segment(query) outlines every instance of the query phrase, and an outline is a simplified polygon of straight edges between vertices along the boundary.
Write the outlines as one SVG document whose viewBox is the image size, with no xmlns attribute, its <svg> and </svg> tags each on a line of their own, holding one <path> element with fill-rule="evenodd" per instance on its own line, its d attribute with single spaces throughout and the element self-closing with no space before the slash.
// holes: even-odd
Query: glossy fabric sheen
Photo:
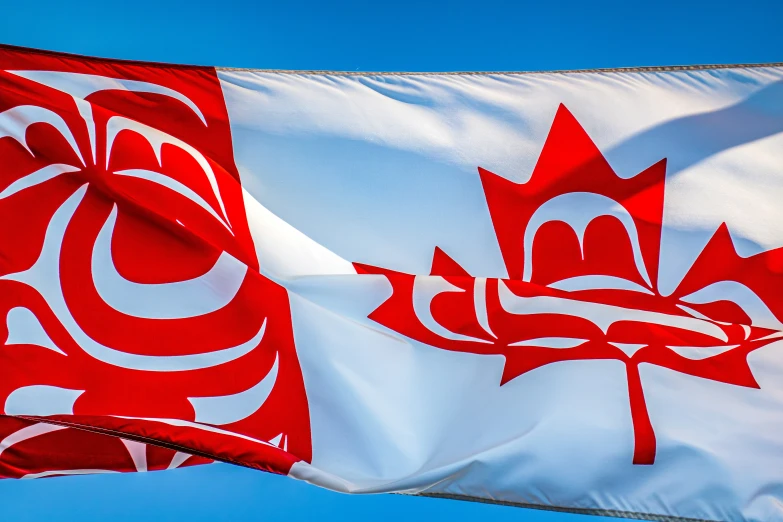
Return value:
<svg viewBox="0 0 783 522">
<path fill-rule="evenodd" d="M 777 66 L 674 70 L 475 75 L 282 73 L 129 63 L 0 49 L 0 311 L 7 319 L 0 361 L 0 403 L 14 425 L 0 445 L 0 466 L 12 448 L 31 476 L 167 468 L 193 454 L 281 473 L 339 491 L 414 493 L 633 517 L 739 521 L 783 519 L 783 342 L 783 68 Z M 46 441 L 71 432 L 100 437 L 115 460 L 101 467 L 76 454 L 74 463 L 45 457 Z"/>
</svg>

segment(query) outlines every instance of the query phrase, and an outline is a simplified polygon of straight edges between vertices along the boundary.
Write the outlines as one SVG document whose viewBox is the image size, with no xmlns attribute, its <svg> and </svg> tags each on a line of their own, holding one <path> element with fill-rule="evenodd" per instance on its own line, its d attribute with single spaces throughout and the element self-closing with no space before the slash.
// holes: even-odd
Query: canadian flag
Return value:
<svg viewBox="0 0 783 522">
<path fill-rule="evenodd" d="M 287 475 L 340 491 L 359 493 L 397 492 L 646 519 L 783 521 L 783 66 L 700 67 L 531 74 L 373 74 L 266 72 L 114 61 L 3 47 L 0 51 L 0 432 L 0 476 L 27 478 L 84 473 L 164 469 L 219 460 Z"/>
</svg>

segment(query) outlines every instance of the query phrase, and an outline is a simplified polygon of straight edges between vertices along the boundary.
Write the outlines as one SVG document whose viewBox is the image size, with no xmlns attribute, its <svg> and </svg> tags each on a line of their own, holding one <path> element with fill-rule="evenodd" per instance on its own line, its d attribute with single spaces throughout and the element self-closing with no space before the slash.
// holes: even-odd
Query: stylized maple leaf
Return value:
<svg viewBox="0 0 783 522">
<path fill-rule="evenodd" d="M 509 279 L 475 278 L 436 246 L 430 275 L 411 275 L 356 263 L 359 273 L 385 274 L 393 288 L 393 295 L 369 315 L 371 319 L 424 344 L 455 351 L 506 356 L 501 385 L 534 369 L 560 361 L 600 359 L 613 359 L 625 362 L 634 434 L 633 464 L 654 464 L 656 449 L 655 435 L 647 410 L 638 365 L 648 363 L 698 377 L 745 387 L 758 387 L 746 359 L 750 352 L 783 337 L 780 319 L 783 315 L 783 248 L 744 258 L 737 255 L 725 224 L 719 228 L 673 294 L 664 296 L 657 289 L 665 184 L 665 159 L 630 179 L 619 178 L 573 115 L 561 104 L 530 180 L 519 184 L 478 168 L 485 195 Z"/>
</svg>

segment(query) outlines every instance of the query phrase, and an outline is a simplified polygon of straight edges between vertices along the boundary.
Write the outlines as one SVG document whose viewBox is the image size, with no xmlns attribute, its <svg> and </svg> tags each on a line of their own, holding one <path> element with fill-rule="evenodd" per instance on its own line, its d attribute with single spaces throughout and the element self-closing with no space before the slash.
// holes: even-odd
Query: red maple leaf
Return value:
<svg viewBox="0 0 783 522">
<path fill-rule="evenodd" d="M 478 168 L 496 235 L 508 274 L 508 280 L 474 277 L 436 246 L 430 275 L 411 275 L 356 263 L 359 273 L 384 274 L 392 284 L 394 294 L 369 315 L 371 319 L 414 340 L 447 350 L 506 356 L 501 385 L 536 368 L 566 360 L 614 359 L 625 362 L 635 441 L 633 464 L 654 464 L 657 441 L 647 410 L 638 366 L 644 362 L 694 376 L 739 386 L 759 388 L 747 362 L 747 354 L 783 336 L 779 318 L 783 317 L 783 248 L 744 258 L 737 255 L 725 224 L 719 228 L 673 294 L 664 296 L 657 289 L 665 184 L 665 159 L 633 177 L 623 180 L 615 172 L 573 115 L 561 104 L 530 180 L 519 184 Z"/>
</svg>

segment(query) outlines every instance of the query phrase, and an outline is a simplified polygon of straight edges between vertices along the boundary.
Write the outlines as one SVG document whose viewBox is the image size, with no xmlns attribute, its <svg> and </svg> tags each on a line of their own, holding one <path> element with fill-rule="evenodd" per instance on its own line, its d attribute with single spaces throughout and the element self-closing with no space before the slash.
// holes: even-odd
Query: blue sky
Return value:
<svg viewBox="0 0 783 522">
<path fill-rule="evenodd" d="M 326 2 L 322 1 L 208 1 L 136 0 L 132 2 L 39 0 L 31 2 L 0 0 L 0 42 L 11 44 L 108 57 L 186 63 L 276 69 L 328 69 L 358 71 L 533 70 L 710 63 L 742 63 L 783 61 L 783 4 L 780 0 L 706 1 L 575 1 L 503 2 L 494 0 L 437 2 L 407 1 Z M 79 477 L 32 481 L 3 481 L 0 485 L 0 517 L 4 520 L 157 520 L 235 520 L 294 521 L 318 518 L 343 521 L 374 520 L 517 520 L 548 522 L 577 522 L 603 519 L 460 502 L 388 495 L 348 497 L 283 478 L 220 464 L 161 473 Z"/>
</svg>

